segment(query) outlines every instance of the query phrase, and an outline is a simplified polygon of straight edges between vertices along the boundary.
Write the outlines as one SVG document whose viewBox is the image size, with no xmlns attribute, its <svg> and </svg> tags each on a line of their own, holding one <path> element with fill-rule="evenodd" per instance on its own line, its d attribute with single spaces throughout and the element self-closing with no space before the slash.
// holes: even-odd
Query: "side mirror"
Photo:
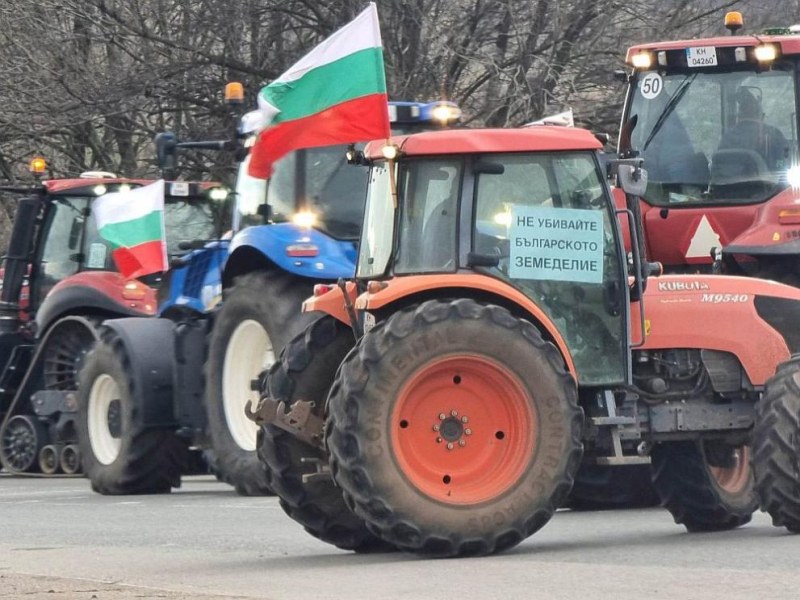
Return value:
<svg viewBox="0 0 800 600">
<path fill-rule="evenodd" d="M 640 166 L 625 164 L 619 164 L 617 170 L 618 184 L 627 195 L 642 197 L 646 191 L 648 179 L 647 171 Z"/>
<path fill-rule="evenodd" d="M 178 140 L 175 134 L 170 132 L 161 132 L 155 136 L 156 157 L 158 166 L 167 179 L 173 179 L 175 171 L 177 167 L 176 152 Z"/>
<path fill-rule="evenodd" d="M 68 248 L 72 250 L 76 249 L 80 242 L 81 233 L 83 228 L 84 220 L 82 216 L 75 216 L 72 221 L 68 237 Z"/>
<path fill-rule="evenodd" d="M 488 160 L 480 159 L 474 162 L 472 166 L 472 170 L 474 174 L 487 174 L 500 175 L 504 174 L 505 166 L 501 163 L 493 162 Z"/>
</svg>

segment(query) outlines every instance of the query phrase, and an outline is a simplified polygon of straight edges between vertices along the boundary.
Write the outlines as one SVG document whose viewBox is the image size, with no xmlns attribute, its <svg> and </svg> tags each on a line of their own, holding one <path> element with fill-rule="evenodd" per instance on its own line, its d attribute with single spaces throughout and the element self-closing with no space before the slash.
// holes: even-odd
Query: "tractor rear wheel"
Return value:
<svg viewBox="0 0 800 600">
<path fill-rule="evenodd" d="M 172 430 L 145 428 L 138 422 L 133 390 L 136 383 L 131 376 L 133 371 L 123 343 L 111 330 L 103 330 L 101 340 L 88 355 L 79 375 L 77 431 L 78 435 L 78 451 L 74 454 L 80 456 L 85 474 L 89 478 L 94 491 L 108 495 L 167 493 L 180 485 L 181 470 L 185 462 L 186 446 Z"/>
<path fill-rule="evenodd" d="M 451 302 L 429 301 L 394 314 L 366 334 L 344 361 L 330 395 L 327 439 L 335 481 L 342 487 L 348 505 L 367 522 L 369 529 L 402 550 L 443 557 L 488 554 L 512 547 L 542 527 L 566 499 L 580 463 L 582 412 L 578 406 L 576 386 L 555 346 L 543 340 L 537 328 L 500 307 L 462 298 Z"/>
<path fill-rule="evenodd" d="M 327 466 L 329 457 L 326 451 L 309 445 L 278 427 L 264 427 L 262 431 L 262 440 L 259 446 L 259 456 L 267 467 L 271 486 L 280 499 L 282 509 L 316 538 L 341 548 L 361 552 L 389 550 L 390 546 L 369 532 L 363 520 L 355 515 L 346 505 L 341 491 L 330 477 L 320 477 L 304 483 L 303 476 L 317 473 L 316 465 Z M 328 394 L 339 366 L 356 342 L 352 330 L 331 316 L 324 316 L 313 323 L 286 346 L 279 361 L 271 367 L 263 393 L 290 406 L 297 400 L 314 402 L 313 414 L 323 418 Z"/>
<path fill-rule="evenodd" d="M 750 450 L 748 446 L 735 447 L 719 442 L 706 441 L 702 442 L 675 442 L 658 444 L 652 452 L 653 483 L 661 499 L 661 504 L 670 511 L 676 523 L 684 525 L 689 532 L 729 530 L 748 523 L 759 504 L 754 489 L 753 475 L 749 460 Z"/>
<path fill-rule="evenodd" d="M 775 526 L 782 526 L 794 533 L 800 533 L 800 358 L 794 358 L 779 366 L 776 374 L 767 382 L 766 391 L 759 403 L 753 435 L 753 466 L 755 477 L 755 487 L 761 503 L 761 508 L 770 515 Z"/>
<path fill-rule="evenodd" d="M 215 453 L 218 478 L 234 486 L 238 493 L 248 496 L 272 494 L 266 472 L 257 455 L 257 426 L 245 415 L 245 406 L 249 400 L 256 406 L 259 398 L 258 388 L 253 389 L 252 383 L 274 363 L 281 350 L 292 337 L 302 331 L 315 316 L 301 313 L 301 304 L 312 292 L 312 280 L 302 280 L 282 272 L 255 272 L 238 277 L 233 286 L 226 294 L 221 309 L 216 315 L 209 346 L 209 354 L 206 370 L 207 389 L 205 399 L 213 448 Z"/>
</svg>

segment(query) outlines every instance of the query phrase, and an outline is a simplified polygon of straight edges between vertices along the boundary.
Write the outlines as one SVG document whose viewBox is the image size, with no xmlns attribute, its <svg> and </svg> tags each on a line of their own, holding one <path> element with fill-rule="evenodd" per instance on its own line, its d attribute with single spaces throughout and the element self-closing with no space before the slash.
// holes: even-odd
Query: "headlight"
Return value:
<svg viewBox="0 0 800 600">
<path fill-rule="evenodd" d="M 392 160 L 396 159 L 399 153 L 399 150 L 397 146 L 392 144 L 387 144 L 382 147 L 382 153 L 384 157 L 388 160 Z"/>
<path fill-rule="evenodd" d="M 754 48 L 754 55 L 758 62 L 771 62 L 775 60 L 777 56 L 777 49 L 775 45 L 771 44 L 760 44 Z"/>
<path fill-rule="evenodd" d="M 220 187 L 216 187 L 209 190 L 209 198 L 214 201 L 219 202 L 226 200 L 229 194 L 228 189 Z"/>
<path fill-rule="evenodd" d="M 433 107 L 432 114 L 433 119 L 444 124 L 458 120 L 461 116 L 461 111 L 458 107 L 444 104 Z"/>
<path fill-rule="evenodd" d="M 301 211 L 292 215 L 291 218 L 292 223 L 299 227 L 310 228 L 316 225 L 317 221 L 317 215 L 310 211 Z"/>
<path fill-rule="evenodd" d="M 632 63 L 635 68 L 640 69 L 649 69 L 652 64 L 652 58 L 651 53 L 647 52 L 640 52 L 633 55 L 632 58 Z"/>
</svg>

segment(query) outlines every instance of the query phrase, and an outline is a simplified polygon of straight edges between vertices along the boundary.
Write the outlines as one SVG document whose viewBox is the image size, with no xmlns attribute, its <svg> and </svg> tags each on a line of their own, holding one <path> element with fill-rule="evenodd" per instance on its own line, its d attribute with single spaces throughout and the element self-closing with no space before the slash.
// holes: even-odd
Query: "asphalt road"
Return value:
<svg viewBox="0 0 800 600">
<path fill-rule="evenodd" d="M 228 598 L 264 598 L 275 600 L 435 599 L 440 600 L 593 599 L 800 599 L 800 538 L 773 527 L 765 515 L 758 513 L 751 524 L 733 532 L 689 535 L 661 509 L 584 513 L 560 511 L 545 528 L 512 551 L 493 557 L 451 560 L 426 560 L 398 553 L 364 556 L 343 552 L 315 540 L 284 515 L 275 498 L 245 498 L 206 477 L 188 479 L 181 490 L 167 496 L 105 497 L 93 494 L 82 479 L 37 480 L 0 476 L 0 598 L 113 600 L 135 598 L 195 599 Z"/>
</svg>

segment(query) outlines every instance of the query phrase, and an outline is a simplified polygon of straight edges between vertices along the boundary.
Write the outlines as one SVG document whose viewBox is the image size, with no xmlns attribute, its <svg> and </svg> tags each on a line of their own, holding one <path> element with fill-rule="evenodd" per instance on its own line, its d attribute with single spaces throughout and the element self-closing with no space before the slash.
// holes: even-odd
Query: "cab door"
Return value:
<svg viewBox="0 0 800 600">
<path fill-rule="evenodd" d="M 542 308 L 567 342 L 581 385 L 613 385 L 627 382 L 630 362 L 628 323 L 629 304 L 625 260 L 613 205 L 595 155 L 590 152 L 537 153 L 488 155 L 473 162 L 473 209 L 472 252 L 481 255 L 498 257 L 498 266 L 488 271 L 523 292 Z"/>
</svg>

